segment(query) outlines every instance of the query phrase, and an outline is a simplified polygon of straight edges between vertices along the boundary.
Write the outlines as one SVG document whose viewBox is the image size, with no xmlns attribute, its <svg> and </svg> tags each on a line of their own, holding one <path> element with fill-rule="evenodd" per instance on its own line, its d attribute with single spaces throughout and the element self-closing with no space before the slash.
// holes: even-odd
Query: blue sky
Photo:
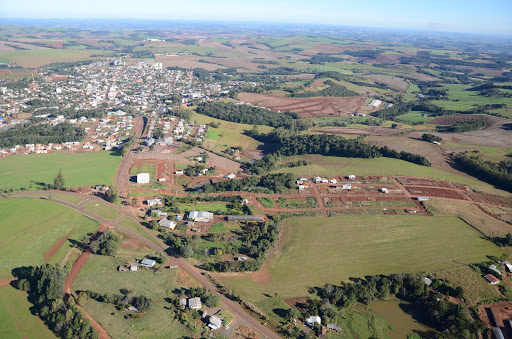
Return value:
<svg viewBox="0 0 512 339">
<path fill-rule="evenodd" d="M 188 1 L 162 0 L 32 0 L 24 0 L 6 1 L 0 0 L 0 16 L 6 18 L 132 18 L 155 19 L 218 20 L 331 24 L 353 26 L 379 27 L 456 32 L 484 33 L 512 35 L 512 20 L 510 16 L 512 9 L 512 0 L 430 0 L 426 1 L 410 0 L 367 0 L 363 1 L 351 0 L 311 0 L 307 1 L 301 0 L 192 0 Z"/>
</svg>

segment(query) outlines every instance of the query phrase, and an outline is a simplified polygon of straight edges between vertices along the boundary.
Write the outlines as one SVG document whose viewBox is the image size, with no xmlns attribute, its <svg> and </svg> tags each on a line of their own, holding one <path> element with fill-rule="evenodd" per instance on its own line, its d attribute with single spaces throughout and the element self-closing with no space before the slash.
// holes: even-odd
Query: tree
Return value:
<svg viewBox="0 0 512 339">
<path fill-rule="evenodd" d="M 182 256 L 186 258 L 192 257 L 194 254 L 193 248 L 189 245 L 186 245 L 182 247 L 181 252 Z"/>
<path fill-rule="evenodd" d="M 60 170 L 58 174 L 54 177 L 54 189 L 59 190 L 63 189 L 65 185 L 65 180 L 62 173 L 62 170 Z"/>
<path fill-rule="evenodd" d="M 152 300 L 149 298 L 143 295 L 140 296 L 136 298 L 135 306 L 139 312 L 144 312 L 150 308 Z"/>
<path fill-rule="evenodd" d="M 111 186 L 109 190 L 107 190 L 106 195 L 108 201 L 114 204 L 118 204 L 120 199 L 119 196 L 119 192 L 117 187 L 115 186 Z"/>
<path fill-rule="evenodd" d="M 289 308 L 286 315 L 286 319 L 291 322 L 292 321 L 300 316 L 300 312 L 297 309 L 293 308 Z"/>
</svg>

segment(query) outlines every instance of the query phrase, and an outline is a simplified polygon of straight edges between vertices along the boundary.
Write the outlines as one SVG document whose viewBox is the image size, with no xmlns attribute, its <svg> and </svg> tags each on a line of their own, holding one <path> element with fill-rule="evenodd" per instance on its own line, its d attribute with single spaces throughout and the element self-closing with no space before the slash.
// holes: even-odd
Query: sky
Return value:
<svg viewBox="0 0 512 339">
<path fill-rule="evenodd" d="M 325 24 L 365 27 L 376 27 L 436 31 L 512 35 L 512 0 L 430 0 L 426 1 L 412 0 L 349 0 L 255 0 L 251 1 L 243 0 L 137 0 L 24 0 L 8 1 L 0 0 L 0 17 L 7 18 L 126 18 L 184 20 L 217 20 Z"/>
</svg>

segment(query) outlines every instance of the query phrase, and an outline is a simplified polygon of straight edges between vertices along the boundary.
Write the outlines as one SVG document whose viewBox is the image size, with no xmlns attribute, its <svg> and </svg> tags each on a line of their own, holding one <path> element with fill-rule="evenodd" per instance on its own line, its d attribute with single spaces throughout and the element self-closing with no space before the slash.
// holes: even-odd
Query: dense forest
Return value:
<svg viewBox="0 0 512 339">
<path fill-rule="evenodd" d="M 202 187 L 201 191 L 205 193 L 216 193 L 232 191 L 239 191 L 259 193 L 265 193 L 269 194 L 274 193 L 281 193 L 286 189 L 295 187 L 294 176 L 290 173 L 280 173 L 278 174 L 270 174 L 259 177 L 254 176 L 241 179 L 235 179 L 213 183 L 207 184 Z"/>
<path fill-rule="evenodd" d="M 231 103 L 219 102 L 214 102 L 210 103 L 203 103 L 199 104 L 196 110 L 198 114 L 203 114 L 211 117 L 223 120 L 246 124 L 259 125 L 265 125 L 275 127 L 295 128 L 296 124 L 294 120 L 300 118 L 297 114 L 289 112 L 281 113 L 258 107 L 245 105 L 239 105 Z"/>
<path fill-rule="evenodd" d="M 351 283 L 345 283 L 340 286 L 326 285 L 322 288 L 317 289 L 317 294 L 323 301 L 311 304 L 307 314 L 318 315 L 328 318 L 335 315 L 331 305 L 341 308 L 350 307 L 356 303 L 362 303 L 367 305 L 378 299 L 386 300 L 392 295 L 398 298 L 415 304 L 424 316 L 422 318 L 425 323 L 441 332 L 448 338 L 469 338 L 476 337 L 479 331 L 485 330 L 486 326 L 480 320 L 474 320 L 468 316 L 468 311 L 465 306 L 445 301 L 445 296 L 463 296 L 463 288 L 454 288 L 446 283 L 434 278 L 430 286 L 425 283 L 422 276 L 410 274 L 393 274 L 389 276 L 380 275 L 376 276 L 368 276 L 364 278 L 351 278 Z"/>
<path fill-rule="evenodd" d="M 477 120 L 473 121 L 460 121 L 452 125 L 448 126 L 438 126 L 437 129 L 438 132 L 447 132 L 460 133 L 478 130 L 484 128 L 486 125 L 485 121 L 481 120 Z"/>
<path fill-rule="evenodd" d="M 85 318 L 75 305 L 76 302 L 73 296 L 65 296 L 64 290 L 64 286 L 66 275 L 65 271 L 58 265 L 47 265 L 32 267 L 22 267 L 13 270 L 13 274 L 17 279 L 16 286 L 18 289 L 26 291 L 29 295 L 29 300 L 34 306 L 31 310 L 39 316 L 56 335 L 62 338 L 97 338 L 97 334 L 90 325 L 90 321 Z"/>
<path fill-rule="evenodd" d="M 54 126 L 49 124 L 39 124 L 35 125 L 23 124 L 18 125 L 6 131 L 0 132 L 0 148 L 8 148 L 17 145 L 34 144 L 38 143 L 43 144 L 50 144 L 48 143 L 58 144 L 66 142 L 81 141 L 88 135 L 82 126 L 75 126 L 68 123 L 63 123 Z"/>
<path fill-rule="evenodd" d="M 467 173 L 474 176 L 479 179 L 489 183 L 507 191 L 512 192 L 512 163 L 510 160 L 502 161 L 499 163 L 493 163 L 485 160 L 480 156 L 467 153 L 461 153 L 453 157 L 453 159 L 460 168 Z"/>
<path fill-rule="evenodd" d="M 318 97 L 350 97 L 359 96 L 359 93 L 349 90 L 345 87 L 341 85 L 337 84 L 330 80 L 326 80 L 324 83 L 330 86 L 326 88 L 319 91 L 303 91 L 294 93 L 290 96 L 299 98 Z"/>
</svg>

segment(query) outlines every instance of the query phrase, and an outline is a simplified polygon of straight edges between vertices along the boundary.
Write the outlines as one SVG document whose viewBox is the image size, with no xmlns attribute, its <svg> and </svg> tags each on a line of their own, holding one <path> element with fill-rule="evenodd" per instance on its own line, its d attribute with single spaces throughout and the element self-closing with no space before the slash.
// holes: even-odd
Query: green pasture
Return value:
<svg viewBox="0 0 512 339">
<path fill-rule="evenodd" d="M 26 190 L 34 190 L 41 189 L 43 184 L 53 184 L 53 179 L 57 173 L 61 170 L 65 179 L 65 185 L 69 187 L 86 186 L 90 186 L 100 184 L 113 185 L 115 174 L 121 160 L 120 156 L 113 155 L 109 152 L 96 152 L 68 154 L 61 152 L 48 154 L 39 154 L 19 155 L 2 158 L 0 160 L 0 189 L 7 190 L 12 189 L 16 190 L 22 188 Z"/>
<path fill-rule="evenodd" d="M 104 219 L 111 220 L 118 218 L 122 215 L 122 212 L 107 204 L 102 202 L 93 200 L 87 202 L 82 206 L 85 210 L 90 212 Z"/>
<path fill-rule="evenodd" d="M 126 217 L 115 223 L 117 224 L 128 229 L 149 240 L 155 244 L 160 247 L 162 247 L 162 245 L 155 239 L 137 222 L 130 217 Z"/>
<path fill-rule="evenodd" d="M 396 117 L 399 119 L 404 120 L 406 121 L 415 123 L 416 122 L 420 122 L 425 123 L 435 118 L 436 117 L 422 116 L 422 114 L 428 115 L 428 112 L 418 111 L 412 111 L 410 112 Z"/>
<path fill-rule="evenodd" d="M 284 297 L 293 297 L 307 295 L 310 288 L 321 286 L 327 283 L 337 284 L 351 277 L 362 277 L 366 275 L 387 274 L 405 272 L 416 273 L 443 269 L 466 263 L 480 262 L 487 259 L 486 255 L 500 256 L 504 251 L 482 237 L 479 233 L 458 218 L 448 217 L 402 216 L 347 216 L 326 218 L 308 217 L 287 219 L 283 237 L 283 248 L 272 260 L 268 269 L 272 280 L 264 284 L 254 283 L 250 276 L 227 277 L 222 279 L 231 288 L 255 301 L 263 299 L 264 295 L 277 293 Z"/>
<path fill-rule="evenodd" d="M 451 110 L 468 110 L 473 108 L 477 105 L 498 104 L 506 104 L 511 107 L 512 103 L 512 98 L 498 97 L 489 97 L 478 95 L 478 91 L 467 91 L 468 85 L 454 84 L 448 84 L 443 86 L 448 89 L 448 96 L 450 100 L 435 100 L 431 102 L 440 107 Z M 452 101 L 457 100 L 459 101 Z"/>
<path fill-rule="evenodd" d="M 4 59 L 8 59 L 12 62 L 15 62 L 19 65 L 25 67 L 37 67 L 56 62 L 75 62 L 75 61 L 91 59 L 89 55 L 101 53 L 103 51 L 97 50 L 82 50 L 60 49 L 34 49 L 32 50 L 2 51 L 0 51 L 0 58 Z"/>
<path fill-rule="evenodd" d="M 156 164 L 148 163 L 147 163 L 140 165 L 131 167 L 129 173 L 131 176 L 135 176 L 140 173 L 149 173 L 151 181 L 152 180 L 156 180 Z"/>
<path fill-rule="evenodd" d="M 249 137 L 242 134 L 245 130 L 251 130 L 254 125 L 243 124 L 221 120 L 195 113 L 193 116 L 194 121 L 199 124 L 208 124 L 212 122 L 220 123 L 220 128 L 212 128 L 210 127 L 207 133 L 207 138 L 204 143 L 204 147 L 218 151 L 221 151 L 228 147 L 242 146 L 244 150 L 252 150 L 257 148 L 261 143 Z M 269 132 L 274 128 L 267 126 L 258 126 L 260 133 L 267 133 Z"/>
<path fill-rule="evenodd" d="M 40 265 L 45 263 L 44 255 L 58 240 L 70 233 L 69 238 L 49 261 L 52 263 L 60 263 L 73 244 L 69 240 L 80 241 L 84 235 L 96 232 L 99 223 L 71 209 L 53 202 L 43 200 L 27 198 L 0 199 L 0 258 L 0 279 L 10 277 L 12 268 L 23 266 Z"/>
<path fill-rule="evenodd" d="M 41 319 L 37 315 L 33 315 L 30 310 L 32 304 L 28 302 L 26 293 L 15 289 L 10 286 L 0 287 L 0 337 L 12 339 L 23 339 L 34 338 L 43 339 L 56 338 L 56 336 L 49 330 Z"/>
</svg>

